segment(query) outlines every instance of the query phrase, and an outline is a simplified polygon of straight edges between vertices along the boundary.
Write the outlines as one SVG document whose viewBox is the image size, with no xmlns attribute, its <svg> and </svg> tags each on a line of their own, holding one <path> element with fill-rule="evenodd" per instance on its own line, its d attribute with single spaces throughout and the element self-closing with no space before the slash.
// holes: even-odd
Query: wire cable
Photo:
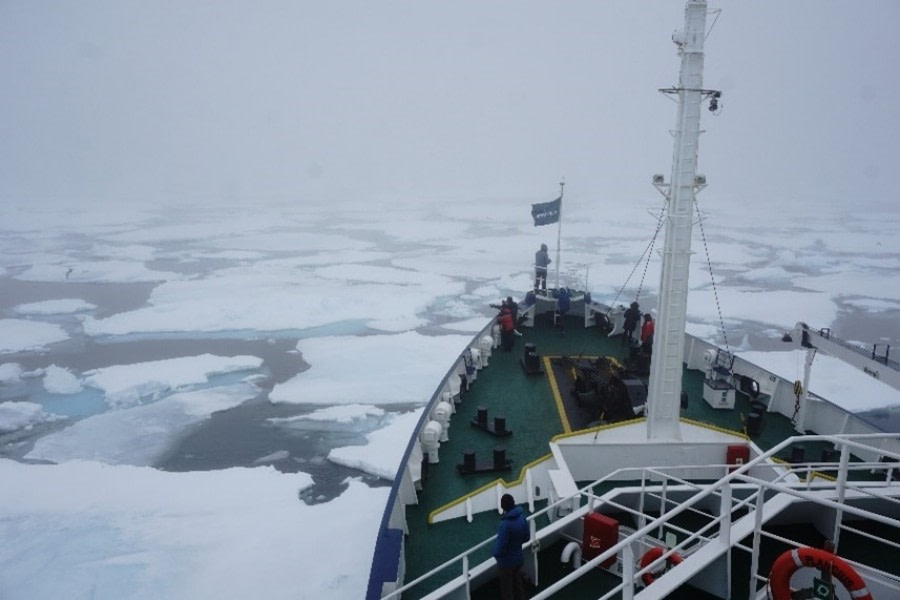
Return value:
<svg viewBox="0 0 900 600">
<path fill-rule="evenodd" d="M 698 218 L 698 222 L 706 255 L 707 264 L 709 272 L 719 319 L 720 323 L 720 327 L 723 337 L 725 348 L 727 352 L 732 353 L 730 350 L 719 298 L 716 284 L 714 276 L 707 242 L 703 225 L 703 219 L 695 199 L 694 204 Z"/>
<path fill-rule="evenodd" d="M 666 212 L 666 205 L 664 205 L 660 212 L 655 232 L 650 241 L 636 262 L 632 270 L 621 287 L 617 292 L 615 297 L 609 306 L 606 315 L 608 317 L 618 299 L 622 294 L 638 267 L 644 260 L 646 255 L 646 260 L 643 273 L 635 299 L 636 302 L 639 298 L 646 275 L 655 242 L 663 225 Z"/>
</svg>

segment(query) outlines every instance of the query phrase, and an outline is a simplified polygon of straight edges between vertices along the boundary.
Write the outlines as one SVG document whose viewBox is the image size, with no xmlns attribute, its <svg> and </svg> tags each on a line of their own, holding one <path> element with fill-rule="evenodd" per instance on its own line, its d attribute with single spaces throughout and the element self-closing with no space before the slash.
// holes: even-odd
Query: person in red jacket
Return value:
<svg viewBox="0 0 900 600">
<path fill-rule="evenodd" d="M 641 342 L 642 348 L 645 352 L 650 353 L 652 348 L 653 338 L 655 326 L 652 316 L 648 313 L 643 316 L 644 321 L 641 330 Z"/>
<path fill-rule="evenodd" d="M 512 313 L 509 307 L 504 306 L 497 318 L 497 322 L 500 324 L 501 332 L 501 344 L 504 351 L 511 351 L 513 347 L 515 338 L 515 323 L 513 320 Z"/>
</svg>

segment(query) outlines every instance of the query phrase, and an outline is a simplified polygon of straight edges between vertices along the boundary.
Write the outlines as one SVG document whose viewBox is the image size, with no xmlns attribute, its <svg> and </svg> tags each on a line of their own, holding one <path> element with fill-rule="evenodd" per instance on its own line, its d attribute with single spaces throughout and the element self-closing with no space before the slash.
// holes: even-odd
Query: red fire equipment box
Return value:
<svg viewBox="0 0 900 600">
<path fill-rule="evenodd" d="M 726 463 L 730 466 L 728 471 L 732 471 L 745 464 L 750 460 L 750 451 L 749 446 L 743 445 L 728 445 L 726 453 Z"/>
<path fill-rule="evenodd" d="M 582 560 L 587 561 L 597 556 L 607 549 L 613 546 L 618 542 L 619 522 L 611 517 L 598 513 L 589 513 L 585 518 L 584 522 L 582 552 Z M 600 564 L 605 568 L 610 568 L 615 564 L 616 556 L 612 557 Z"/>
</svg>

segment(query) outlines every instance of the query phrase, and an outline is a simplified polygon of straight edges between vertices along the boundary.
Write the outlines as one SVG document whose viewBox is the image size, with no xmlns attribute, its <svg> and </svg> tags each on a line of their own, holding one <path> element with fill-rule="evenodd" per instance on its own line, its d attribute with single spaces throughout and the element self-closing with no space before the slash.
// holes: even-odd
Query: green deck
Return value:
<svg viewBox="0 0 900 600">
<path fill-rule="evenodd" d="M 407 507 L 407 523 L 411 534 L 406 539 L 406 581 L 410 581 L 495 534 L 498 520 L 495 512 L 476 514 L 471 524 L 460 519 L 429 525 L 428 518 L 432 511 L 458 500 L 484 485 L 497 483 L 498 474 L 493 473 L 462 476 L 455 466 L 462 461 L 463 450 L 474 450 L 479 461 L 491 459 L 494 447 L 504 447 L 513 469 L 498 476 L 507 482 L 514 482 L 523 475 L 523 467 L 549 454 L 548 439 L 565 432 L 553 394 L 549 376 L 526 375 L 520 363 L 525 343 L 532 342 L 542 357 L 559 356 L 615 356 L 623 359 L 626 352 L 620 337 L 609 338 L 596 328 L 585 329 L 579 320 L 570 318 L 564 334 L 547 322 L 539 320 L 535 328 L 523 328 L 524 338 L 517 338 L 513 352 L 493 351 L 489 367 L 479 372 L 477 379 L 468 391 L 464 393 L 449 433 L 450 440 L 440 446 L 440 463 L 427 466 L 422 489 L 418 495 L 419 504 Z M 685 370 L 683 389 L 688 393 L 689 403 L 681 416 L 737 432 L 743 431 L 743 417 L 750 412 L 749 400 L 739 393 L 735 410 L 715 410 L 702 399 L 703 373 Z M 795 433 L 790 421 L 782 416 L 769 413 L 765 417 L 763 432 L 751 440 L 762 448 L 768 449 Z M 514 435 L 504 438 L 494 437 L 469 425 L 479 406 L 487 407 L 489 423 L 496 416 L 503 416 Z M 418 597 L 461 573 L 458 563 L 441 577 L 432 578 L 409 592 L 408 597 Z M 806 447 L 806 460 L 819 460 L 823 447 Z M 490 548 L 472 557 L 472 565 L 489 558 Z M 568 389 L 560 389 L 560 394 L 568 394 Z"/>
</svg>

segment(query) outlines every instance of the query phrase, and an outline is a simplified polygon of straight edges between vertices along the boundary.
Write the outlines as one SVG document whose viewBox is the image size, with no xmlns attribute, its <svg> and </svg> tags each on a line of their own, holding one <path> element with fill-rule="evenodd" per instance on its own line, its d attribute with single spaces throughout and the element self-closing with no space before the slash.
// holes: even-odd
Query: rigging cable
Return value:
<svg viewBox="0 0 900 600">
<path fill-rule="evenodd" d="M 723 318 L 716 284 L 711 263 L 705 232 L 703 228 L 703 219 L 695 199 L 694 205 L 698 216 L 698 222 L 706 255 L 708 269 L 709 271 L 720 324 L 726 351 L 731 353 L 729 346 Z"/>
<path fill-rule="evenodd" d="M 665 212 L 665 205 L 660 212 L 660 216 L 658 220 L 657 227 L 653 237 L 650 242 L 649 248 L 646 252 L 647 257 L 644 264 L 644 268 L 641 279 L 635 299 L 636 302 L 639 299 L 652 255 L 652 251 L 659 233 L 661 229 L 663 221 L 663 216 Z"/>
<path fill-rule="evenodd" d="M 716 24 L 720 15 L 721 15 L 721 9 L 717 9 L 712 11 L 710 11 L 716 14 L 715 18 L 713 22 L 710 26 L 704 39 L 704 41 L 707 40 L 712 31 Z"/>
<path fill-rule="evenodd" d="M 655 232 L 647 246 L 637 261 L 628 277 L 616 294 L 605 315 L 608 317 L 618 299 L 622 294 L 625 288 L 646 255 L 645 266 L 635 299 L 636 302 L 639 299 L 648 268 L 654 245 L 664 222 L 664 218 L 667 204 L 664 204 L 660 212 Z"/>
</svg>

